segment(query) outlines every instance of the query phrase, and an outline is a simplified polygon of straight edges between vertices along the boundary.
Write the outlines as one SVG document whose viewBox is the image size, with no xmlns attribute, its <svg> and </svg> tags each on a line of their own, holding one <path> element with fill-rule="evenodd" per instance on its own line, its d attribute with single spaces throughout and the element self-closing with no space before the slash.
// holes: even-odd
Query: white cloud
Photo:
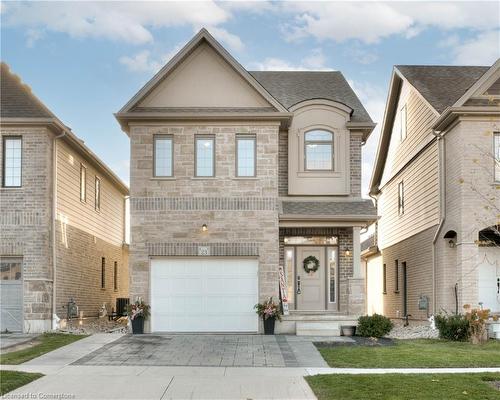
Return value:
<svg viewBox="0 0 500 400">
<path fill-rule="evenodd" d="M 495 31 L 484 32 L 471 39 L 464 42 L 455 41 L 451 43 L 454 58 L 453 62 L 458 65 L 492 65 L 500 56 L 500 30 L 493 30 Z"/>
<path fill-rule="evenodd" d="M 298 71 L 315 70 L 319 71 L 324 70 L 332 70 L 332 68 L 328 68 L 326 64 L 327 60 L 320 48 L 316 48 L 311 51 L 307 57 L 304 57 L 303 63 L 295 64 L 280 58 L 270 57 L 263 60 L 264 61 L 250 63 L 248 67 L 249 70 L 276 71 Z"/>
<path fill-rule="evenodd" d="M 217 40 L 226 44 L 230 48 L 236 51 L 241 51 L 244 49 L 244 45 L 241 40 L 238 36 L 230 33 L 226 30 L 222 28 L 216 27 L 208 27 L 207 29 Z"/>
<path fill-rule="evenodd" d="M 196 30 L 204 26 L 211 27 L 216 35 L 231 48 L 238 50 L 242 48 L 241 40 L 236 36 L 220 28 L 219 25 L 231 20 L 231 13 L 214 1 L 204 1 L 202 2 L 30 2 L 2 4 L 2 24 L 7 27 L 12 26 L 26 28 L 30 33 L 28 38 L 31 42 L 46 31 L 64 33 L 75 38 L 101 38 L 135 44 L 144 44 L 153 42 L 152 28 L 172 27 L 190 25 Z M 36 36 L 33 32 L 38 32 Z"/>
<path fill-rule="evenodd" d="M 358 47 L 350 47 L 346 52 L 349 57 L 356 62 L 366 65 L 373 63 L 379 59 L 379 56 L 374 52 Z"/>
<path fill-rule="evenodd" d="M 137 72 L 142 72 L 155 73 L 159 71 L 166 63 L 178 53 L 183 46 L 179 44 L 169 52 L 165 54 L 154 57 L 150 50 L 143 50 L 131 56 L 124 56 L 120 57 L 119 62 L 127 67 L 130 71 Z"/>
<path fill-rule="evenodd" d="M 296 40 L 309 37 L 313 37 L 319 40 L 331 40 L 342 42 L 351 39 L 356 39 L 368 44 L 376 43 L 386 37 L 393 35 L 402 35 L 408 38 L 414 37 L 427 28 L 432 27 L 442 30 L 463 29 L 470 29 L 480 31 L 493 29 L 499 26 L 498 16 L 500 9 L 498 2 L 432 2 L 287 2 L 281 4 L 281 12 L 292 14 L 293 18 L 292 22 L 285 25 L 283 30 L 288 40 Z"/>
</svg>

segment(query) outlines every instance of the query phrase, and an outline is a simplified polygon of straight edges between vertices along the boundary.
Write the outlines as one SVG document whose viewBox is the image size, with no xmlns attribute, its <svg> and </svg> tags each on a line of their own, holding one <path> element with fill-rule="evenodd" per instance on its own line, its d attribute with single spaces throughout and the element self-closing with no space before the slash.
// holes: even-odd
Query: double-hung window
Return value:
<svg viewBox="0 0 500 400">
<path fill-rule="evenodd" d="M 215 136 L 200 136 L 195 137 L 195 158 L 196 162 L 195 169 L 195 177 L 211 177 L 215 176 Z"/>
<path fill-rule="evenodd" d="M 86 202 L 86 183 L 87 171 L 86 167 L 82 164 L 80 164 L 80 201 L 85 202 Z"/>
<path fill-rule="evenodd" d="M 500 182 L 500 132 L 495 132 L 494 135 L 494 177 L 496 182 Z"/>
<path fill-rule="evenodd" d="M 21 187 L 22 183 L 22 137 L 10 137 L 8 136 L 3 138 L 3 187 Z"/>
<path fill-rule="evenodd" d="M 305 149 L 305 170 L 319 170 L 317 171 L 326 170 L 334 170 L 333 145 L 333 140 L 334 136 L 332 132 L 321 130 L 314 130 L 305 133 L 304 141 Z"/>
<path fill-rule="evenodd" d="M 173 137 L 166 135 L 154 135 L 154 177 L 173 177 Z"/>
<path fill-rule="evenodd" d="M 256 176 L 256 137 L 248 135 L 236 135 L 236 177 L 252 177 Z"/>
<path fill-rule="evenodd" d="M 101 180 L 96 175 L 95 180 L 95 209 L 96 211 L 100 211 L 101 205 Z"/>
</svg>

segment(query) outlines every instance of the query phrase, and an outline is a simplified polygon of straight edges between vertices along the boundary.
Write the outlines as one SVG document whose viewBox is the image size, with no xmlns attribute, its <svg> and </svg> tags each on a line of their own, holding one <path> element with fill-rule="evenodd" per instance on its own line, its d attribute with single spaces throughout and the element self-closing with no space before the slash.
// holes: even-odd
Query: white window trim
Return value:
<svg viewBox="0 0 500 400">
<path fill-rule="evenodd" d="M 80 163 L 80 172 L 79 170 L 80 177 L 79 181 L 80 187 L 80 191 L 79 189 L 80 195 L 80 201 L 84 203 L 86 203 L 87 199 L 87 170 L 86 166 L 82 163 Z M 82 173 L 84 170 L 84 179 L 82 179 Z"/>
<path fill-rule="evenodd" d="M 405 194 L 404 181 L 400 181 L 398 184 L 397 188 L 398 192 L 398 215 L 400 216 L 404 215 L 405 211 Z"/>
<path fill-rule="evenodd" d="M 1 159 L 2 165 L 2 188 L 22 188 L 23 182 L 23 141 L 22 136 L 20 136 L 12 135 L 14 136 L 6 135 L 2 137 L 2 161 Z M 7 158 L 6 155 L 6 142 L 9 140 L 19 140 L 21 145 L 21 152 L 20 175 L 20 185 L 7 185 L 6 182 L 6 173 L 5 175 Z"/>
<path fill-rule="evenodd" d="M 96 175 L 95 178 L 95 185 L 94 189 L 95 193 L 94 194 L 94 202 L 95 202 L 94 206 L 95 210 L 96 211 L 100 212 L 101 208 L 101 201 L 102 195 L 101 197 L 102 191 L 102 182 L 100 178 Z"/>
<path fill-rule="evenodd" d="M 337 304 L 339 296 L 338 290 L 339 286 L 339 246 L 331 246 L 326 247 L 326 251 L 327 285 L 327 298 L 329 304 Z M 330 295 L 331 289 L 331 278 L 329 262 L 329 254 L 331 250 L 335 251 L 335 272 L 336 276 L 335 283 L 335 301 L 331 301 Z"/>
</svg>

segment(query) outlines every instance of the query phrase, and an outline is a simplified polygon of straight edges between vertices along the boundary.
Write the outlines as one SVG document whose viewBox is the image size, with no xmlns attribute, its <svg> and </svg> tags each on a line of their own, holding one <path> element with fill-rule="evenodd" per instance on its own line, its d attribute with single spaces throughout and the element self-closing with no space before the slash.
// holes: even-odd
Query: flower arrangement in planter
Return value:
<svg viewBox="0 0 500 400">
<path fill-rule="evenodd" d="M 486 322 L 489 318 L 490 310 L 488 309 L 473 309 L 470 305 L 466 304 L 464 305 L 465 313 L 465 318 L 469 321 L 469 325 L 470 341 L 474 344 L 480 344 L 484 343 L 488 341 L 488 335 L 487 331 Z"/>
<path fill-rule="evenodd" d="M 266 335 L 270 335 L 274 334 L 275 321 L 277 320 L 281 321 L 280 307 L 279 304 L 273 302 L 273 298 L 271 296 L 266 302 L 255 304 L 256 313 L 263 318 L 264 328 L 264 332 Z"/>
<path fill-rule="evenodd" d="M 127 314 L 130 319 L 132 326 L 132 334 L 140 334 L 144 333 L 144 322 L 150 315 L 150 306 L 144 302 L 142 298 L 138 297 L 134 303 L 127 306 Z"/>
</svg>

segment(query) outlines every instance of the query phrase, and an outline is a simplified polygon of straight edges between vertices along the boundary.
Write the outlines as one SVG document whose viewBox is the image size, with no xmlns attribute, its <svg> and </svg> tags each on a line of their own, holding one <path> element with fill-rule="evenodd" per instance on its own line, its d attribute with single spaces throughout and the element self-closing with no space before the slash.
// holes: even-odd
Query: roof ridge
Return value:
<svg viewBox="0 0 500 400">
<path fill-rule="evenodd" d="M 395 67 L 436 67 L 457 68 L 489 68 L 492 66 L 484 65 L 456 65 L 436 64 L 396 64 Z"/>
</svg>

